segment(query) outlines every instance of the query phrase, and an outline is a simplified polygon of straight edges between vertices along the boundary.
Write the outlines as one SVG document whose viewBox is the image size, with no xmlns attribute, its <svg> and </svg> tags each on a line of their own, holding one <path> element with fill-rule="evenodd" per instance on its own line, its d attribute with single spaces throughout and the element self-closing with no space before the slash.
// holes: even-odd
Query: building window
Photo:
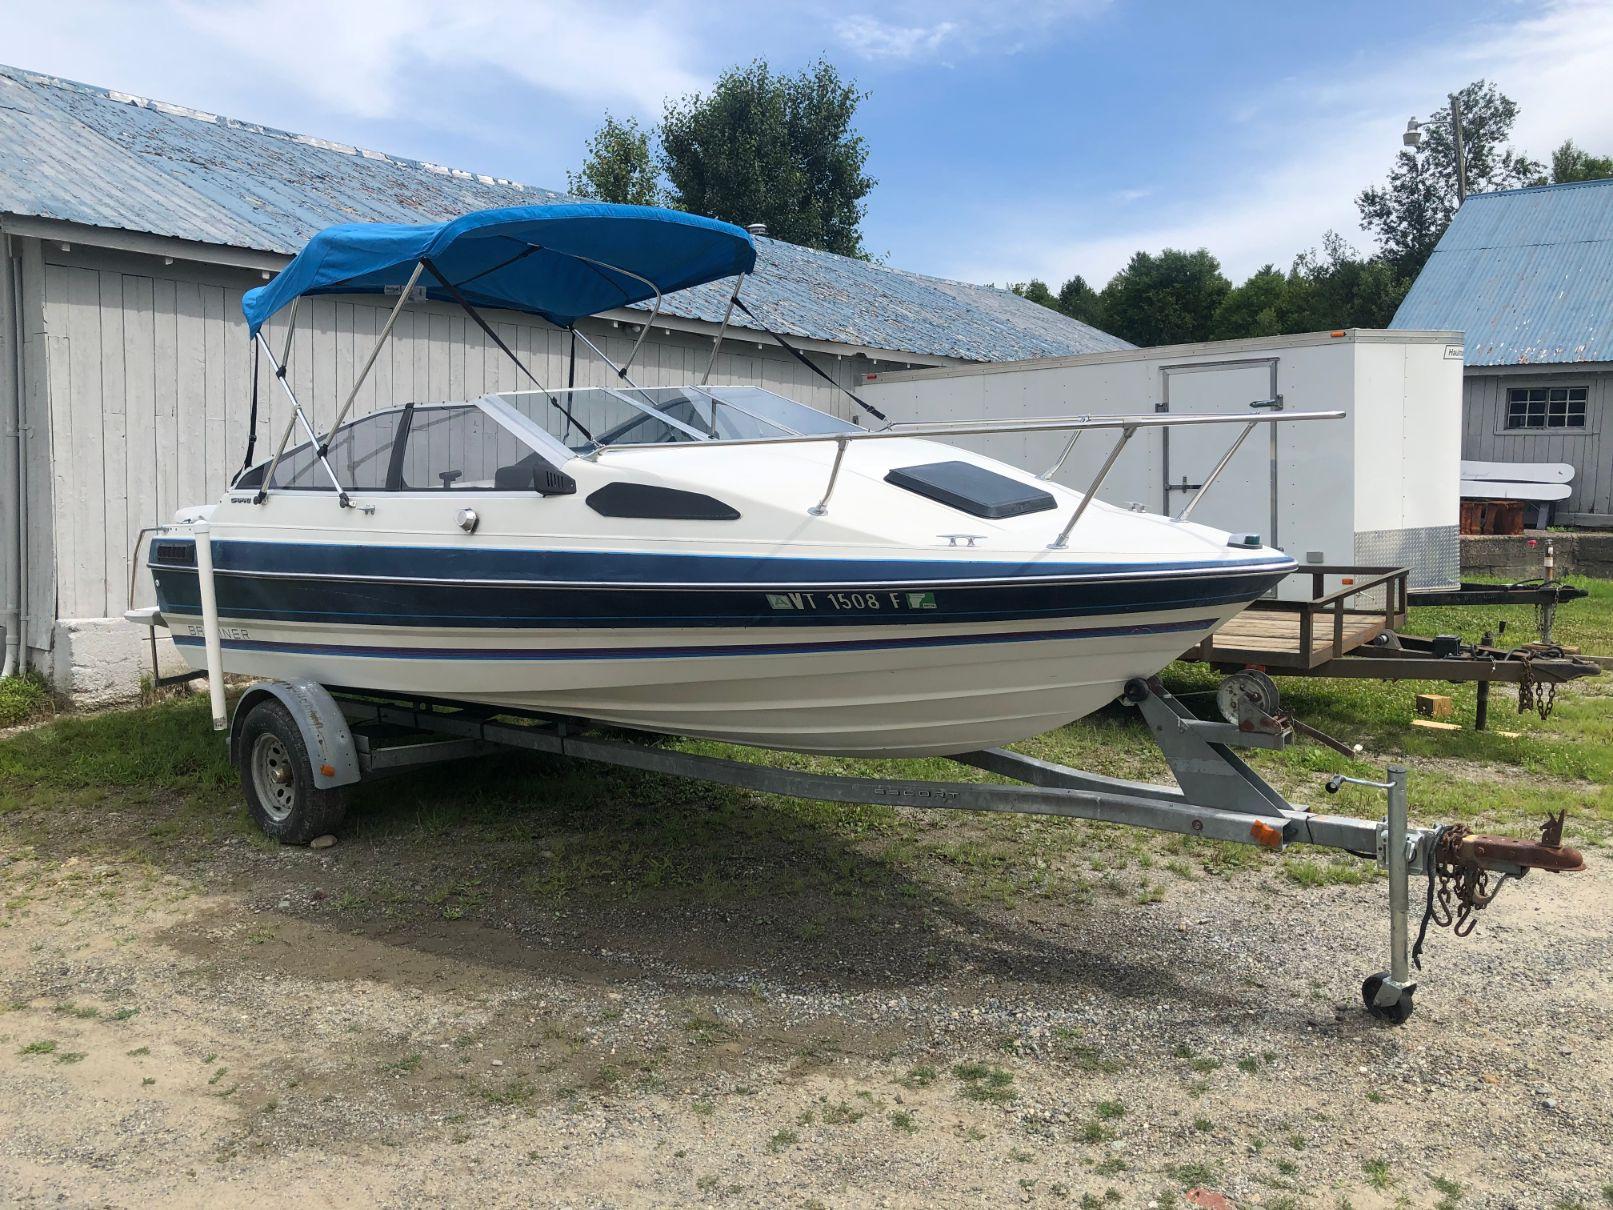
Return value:
<svg viewBox="0 0 1613 1210">
<path fill-rule="evenodd" d="M 1585 427 L 1587 388 L 1583 386 L 1569 387 L 1542 387 L 1512 388 L 1508 390 L 1506 428 L 1512 430 L 1558 429 L 1566 428 L 1581 429 Z"/>
</svg>

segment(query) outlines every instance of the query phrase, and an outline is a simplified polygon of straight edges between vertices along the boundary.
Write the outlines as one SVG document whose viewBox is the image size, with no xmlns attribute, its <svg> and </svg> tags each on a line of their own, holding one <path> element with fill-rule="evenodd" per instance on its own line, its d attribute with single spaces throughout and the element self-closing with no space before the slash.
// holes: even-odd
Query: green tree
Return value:
<svg viewBox="0 0 1613 1210">
<path fill-rule="evenodd" d="M 1241 284 L 1231 289 L 1216 308 L 1211 325 L 1211 339 L 1231 339 L 1282 334 L 1286 329 L 1284 325 L 1284 312 L 1287 299 L 1288 277 L 1268 263 Z"/>
<path fill-rule="evenodd" d="M 1106 331 L 1140 346 L 1152 346 L 1209 339 L 1216 312 L 1232 287 L 1220 270 L 1219 262 L 1205 248 L 1192 252 L 1167 249 L 1156 256 L 1137 251 L 1123 270 L 1112 278 L 1100 295 Z"/>
<path fill-rule="evenodd" d="M 1096 328 L 1101 328 L 1103 321 L 1101 300 L 1099 294 L 1078 274 L 1064 283 L 1058 293 L 1056 305 L 1058 310 L 1071 318 Z"/>
<path fill-rule="evenodd" d="M 667 102 L 660 131 L 660 165 L 669 184 L 669 201 L 678 208 L 742 224 L 765 221 L 771 234 L 785 240 L 846 255 L 865 256 L 860 233 L 866 197 L 876 182 L 864 173 L 868 147 L 852 125 L 857 107 L 866 96 L 823 59 L 794 76 L 774 74 L 764 60 L 724 71 L 709 94 L 693 94 Z"/>
<path fill-rule="evenodd" d="M 1553 152 L 1551 164 L 1551 183 L 1557 184 L 1613 178 L 1613 157 L 1594 156 L 1582 150 L 1570 138 Z"/>
<path fill-rule="evenodd" d="M 1026 282 L 1010 284 L 1009 288 L 1013 293 L 1095 328 L 1102 327 L 1102 306 L 1100 296 L 1080 275 L 1067 280 L 1055 295 L 1044 281 L 1036 277 Z"/>
<path fill-rule="evenodd" d="M 1009 286 L 1011 292 L 1030 301 L 1053 310 L 1058 310 L 1058 301 L 1046 283 L 1039 278 L 1033 278 L 1028 282 L 1014 283 Z"/>
<path fill-rule="evenodd" d="M 652 154 L 650 134 L 641 127 L 635 117 L 620 121 L 608 114 L 588 144 L 588 154 L 580 171 L 567 174 L 569 191 L 576 196 L 615 203 L 657 205 L 662 195 Z"/>
<path fill-rule="evenodd" d="M 1436 112 L 1424 127 L 1421 145 L 1398 152 L 1386 183 L 1366 189 L 1356 199 L 1363 226 L 1376 235 L 1381 253 L 1403 276 L 1415 277 L 1447 226 L 1457 206 L 1456 159 L 1448 106 Z M 1480 79 L 1458 92 L 1468 193 L 1480 193 L 1532 183 L 1539 179 L 1543 167 L 1505 144 L 1517 116 L 1518 106 L 1491 84 Z"/>
<path fill-rule="evenodd" d="M 1281 316 L 1282 332 L 1322 331 L 1348 327 L 1379 328 L 1387 327 L 1412 280 L 1399 272 L 1384 258 L 1361 259 L 1356 250 L 1337 233 L 1329 230 L 1324 237 L 1321 253 L 1310 249 L 1296 257 L 1288 276 Z"/>
</svg>

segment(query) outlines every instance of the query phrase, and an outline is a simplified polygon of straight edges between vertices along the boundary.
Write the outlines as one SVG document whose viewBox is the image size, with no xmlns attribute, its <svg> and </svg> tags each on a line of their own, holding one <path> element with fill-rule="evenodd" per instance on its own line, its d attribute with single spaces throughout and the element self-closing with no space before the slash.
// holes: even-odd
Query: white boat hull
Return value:
<svg viewBox="0 0 1613 1210">
<path fill-rule="evenodd" d="M 327 684 L 577 716 L 622 726 L 796 751 L 877 757 L 944 755 L 1009 743 L 1048 731 L 1100 708 L 1119 695 L 1127 679 L 1152 674 L 1238 612 L 1234 605 L 1131 617 L 1075 620 L 1029 629 L 1022 623 L 904 628 L 899 638 L 877 628 L 813 629 L 781 637 L 748 631 L 557 632 L 481 631 L 303 626 L 221 618 L 226 672 L 279 679 L 304 678 Z M 180 647 L 195 668 L 204 666 L 199 624 L 171 617 Z"/>
</svg>

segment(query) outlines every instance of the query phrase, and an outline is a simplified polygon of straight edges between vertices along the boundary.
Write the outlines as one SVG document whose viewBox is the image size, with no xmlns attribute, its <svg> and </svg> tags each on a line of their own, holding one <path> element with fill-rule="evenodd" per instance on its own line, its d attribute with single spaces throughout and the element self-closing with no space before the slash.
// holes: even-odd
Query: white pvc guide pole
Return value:
<svg viewBox="0 0 1613 1210">
<path fill-rule="evenodd" d="M 223 731 L 227 725 L 224 691 L 220 635 L 214 581 L 214 572 L 210 541 L 210 525 L 205 521 L 199 521 L 194 525 L 196 558 L 202 617 L 202 623 L 208 683 L 214 730 Z"/>
</svg>

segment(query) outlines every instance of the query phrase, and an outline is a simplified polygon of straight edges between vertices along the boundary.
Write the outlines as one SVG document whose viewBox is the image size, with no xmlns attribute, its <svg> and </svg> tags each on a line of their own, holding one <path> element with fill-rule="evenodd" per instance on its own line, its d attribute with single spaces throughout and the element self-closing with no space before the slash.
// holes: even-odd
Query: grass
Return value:
<svg viewBox="0 0 1613 1210">
<path fill-rule="evenodd" d="M 932 1065 L 915 1065 L 904 1075 L 895 1081 L 908 1090 L 917 1090 L 930 1086 L 938 1076 L 938 1070 Z"/>
<path fill-rule="evenodd" d="M 960 1094 L 967 1099 L 985 1103 L 1006 1104 L 1016 1099 L 1017 1095 L 1012 1086 L 1014 1078 L 1012 1073 L 1004 1069 L 978 1063 L 959 1063 L 952 1068 L 952 1075 L 962 1083 Z"/>
<path fill-rule="evenodd" d="M 1370 1185 L 1375 1189 L 1381 1191 L 1387 1190 L 1393 1183 L 1389 1161 L 1381 1159 L 1368 1159 L 1363 1162 L 1363 1171 Z"/>
<path fill-rule="evenodd" d="M 1167 1175 L 1180 1184 L 1187 1187 L 1200 1186 L 1213 1186 L 1218 1180 L 1219 1170 L 1215 1165 L 1200 1162 L 1171 1165 L 1166 1169 Z"/>
<path fill-rule="evenodd" d="M 0 728 L 16 726 L 48 716 L 53 704 L 48 685 L 38 673 L 30 670 L 26 675 L 0 678 Z"/>
</svg>

